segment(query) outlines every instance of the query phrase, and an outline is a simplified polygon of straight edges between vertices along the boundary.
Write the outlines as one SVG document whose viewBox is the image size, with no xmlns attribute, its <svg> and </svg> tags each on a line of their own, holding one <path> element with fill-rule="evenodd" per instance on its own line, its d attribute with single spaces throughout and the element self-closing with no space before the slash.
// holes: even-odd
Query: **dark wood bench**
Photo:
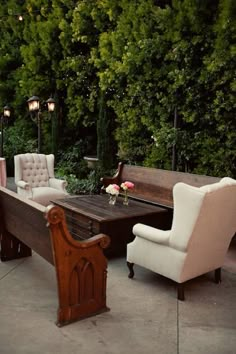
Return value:
<svg viewBox="0 0 236 354">
<path fill-rule="evenodd" d="M 170 216 L 170 220 L 169 224 L 171 223 L 173 207 L 173 196 L 172 191 L 175 184 L 179 182 L 183 182 L 197 187 L 218 182 L 220 178 L 203 175 L 192 174 L 188 173 L 144 167 L 125 164 L 121 162 L 118 165 L 116 174 L 112 177 L 106 176 L 101 179 L 103 185 L 102 192 L 104 192 L 107 186 L 114 183 L 120 185 L 125 181 L 130 181 L 135 184 L 135 188 L 129 191 L 129 196 L 134 199 L 147 203 L 149 203 L 163 207 L 169 210 Z"/>
<path fill-rule="evenodd" d="M 34 202 L 21 197 L 6 188 L 0 187 L 0 211 L 1 215 L 0 222 L 0 231 L 1 261 L 6 261 L 18 258 L 32 256 L 32 249 L 55 267 L 57 280 L 58 296 L 59 305 L 56 325 L 61 326 L 77 320 L 103 312 L 108 310 L 106 303 L 106 291 L 107 261 L 102 250 L 108 246 L 110 241 L 109 237 L 103 234 L 96 235 L 87 240 L 79 241 L 73 239 L 67 229 L 63 210 L 60 207 L 51 205 L 46 208 Z"/>
</svg>

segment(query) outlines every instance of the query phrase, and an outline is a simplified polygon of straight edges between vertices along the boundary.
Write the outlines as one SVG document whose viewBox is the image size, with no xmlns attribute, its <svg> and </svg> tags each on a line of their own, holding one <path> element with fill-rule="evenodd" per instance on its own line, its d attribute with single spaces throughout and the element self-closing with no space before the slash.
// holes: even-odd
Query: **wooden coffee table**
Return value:
<svg viewBox="0 0 236 354">
<path fill-rule="evenodd" d="M 75 239 L 82 240 L 87 239 L 99 233 L 107 234 L 111 239 L 110 247 L 105 251 L 106 255 L 117 255 L 125 252 L 127 243 L 131 242 L 134 238 L 132 231 L 133 225 L 139 222 L 147 224 L 154 227 L 165 229 L 169 227 L 168 223 L 169 217 L 168 211 L 163 208 L 149 204 L 133 200 L 130 200 L 128 206 L 123 205 L 123 197 L 118 197 L 115 205 L 110 205 L 108 202 L 108 194 L 100 195 L 96 195 L 74 196 L 59 200 L 51 201 L 56 205 L 60 206 L 64 209 L 69 230 L 71 234 Z"/>
</svg>

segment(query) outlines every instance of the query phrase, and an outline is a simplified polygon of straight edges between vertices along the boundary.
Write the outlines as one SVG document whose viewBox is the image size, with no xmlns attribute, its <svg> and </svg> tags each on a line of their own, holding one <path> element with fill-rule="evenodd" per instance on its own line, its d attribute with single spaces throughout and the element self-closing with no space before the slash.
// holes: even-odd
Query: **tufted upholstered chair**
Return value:
<svg viewBox="0 0 236 354">
<path fill-rule="evenodd" d="M 15 182 L 17 187 L 17 193 L 27 198 L 35 201 L 42 205 L 46 206 L 49 205 L 51 200 L 63 198 L 68 195 L 65 188 L 66 186 L 66 181 L 57 179 L 54 176 L 54 155 L 52 154 L 48 155 L 32 153 L 28 153 L 24 154 L 14 155 L 15 178 Z"/>
<path fill-rule="evenodd" d="M 221 268 L 231 240 L 235 233 L 236 229 L 236 180 L 226 177 L 220 180 L 220 182 L 198 188 L 182 183 L 178 183 L 173 187 L 174 208 L 174 212 L 171 230 L 165 231 L 161 230 L 142 224 L 137 224 L 133 226 L 134 241 L 127 245 L 127 264 L 130 270 L 129 277 L 133 278 L 134 274 L 133 267 L 135 263 L 139 265 L 173 280 L 177 283 L 178 299 L 184 301 L 184 283 L 191 279 L 211 271 L 215 271 L 215 282 L 221 282 Z"/>
</svg>

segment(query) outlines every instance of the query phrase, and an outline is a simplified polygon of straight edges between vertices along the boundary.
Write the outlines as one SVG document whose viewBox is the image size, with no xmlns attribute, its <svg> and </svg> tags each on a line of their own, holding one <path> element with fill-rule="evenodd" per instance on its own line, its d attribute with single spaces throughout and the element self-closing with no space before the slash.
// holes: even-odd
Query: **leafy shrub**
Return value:
<svg viewBox="0 0 236 354">
<path fill-rule="evenodd" d="M 77 179 L 78 178 L 80 179 L 84 178 L 88 175 L 89 171 L 89 170 L 86 163 L 83 159 L 84 153 L 83 141 L 81 140 L 72 145 L 73 146 L 69 146 L 64 150 L 60 150 L 58 153 L 57 158 L 57 162 L 56 166 L 58 175 L 75 175 Z"/>
<path fill-rule="evenodd" d="M 77 178 L 75 174 L 71 174 L 62 176 L 63 175 L 58 174 L 58 170 L 56 174 L 58 178 L 62 178 L 66 180 L 68 184 L 67 189 L 68 193 L 73 194 L 98 194 L 100 191 L 101 186 L 100 179 L 100 174 L 98 174 L 96 170 L 92 170 L 94 171 L 90 171 L 87 177 L 82 179 Z"/>
<path fill-rule="evenodd" d="M 14 155 L 30 152 L 37 152 L 37 139 L 32 137 L 32 127 L 24 121 L 18 119 L 13 126 L 7 127 L 4 130 L 4 157 L 6 158 L 7 166 L 7 172 L 8 176 L 14 176 Z"/>
</svg>

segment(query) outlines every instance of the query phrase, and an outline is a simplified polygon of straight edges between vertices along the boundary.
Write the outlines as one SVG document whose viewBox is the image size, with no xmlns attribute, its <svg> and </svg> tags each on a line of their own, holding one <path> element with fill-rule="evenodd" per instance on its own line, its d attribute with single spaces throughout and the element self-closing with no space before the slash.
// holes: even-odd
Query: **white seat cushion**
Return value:
<svg viewBox="0 0 236 354">
<path fill-rule="evenodd" d="M 56 189 L 48 187 L 39 187 L 35 188 L 32 188 L 32 199 L 42 205 L 47 206 L 48 206 L 53 199 L 57 199 L 64 198 L 69 195 L 68 194 Z"/>
</svg>

